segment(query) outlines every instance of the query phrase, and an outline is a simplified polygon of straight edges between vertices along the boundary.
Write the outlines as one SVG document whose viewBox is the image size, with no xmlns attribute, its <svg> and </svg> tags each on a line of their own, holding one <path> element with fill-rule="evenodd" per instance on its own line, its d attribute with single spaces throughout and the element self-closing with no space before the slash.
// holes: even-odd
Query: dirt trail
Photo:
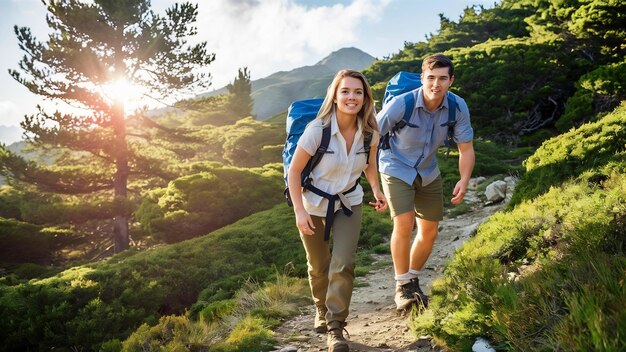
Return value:
<svg viewBox="0 0 626 352">
<path fill-rule="evenodd" d="M 366 282 L 364 286 L 355 288 L 352 300 L 346 329 L 349 333 L 350 351 L 406 351 L 419 352 L 444 350 L 436 346 L 428 337 L 416 338 L 409 329 L 409 317 L 396 314 L 393 298 L 394 290 L 393 269 L 390 255 L 379 255 L 376 259 L 385 267 L 371 272 L 364 277 L 357 278 L 357 282 Z M 420 275 L 420 283 L 424 292 L 429 293 L 434 280 L 441 276 L 446 263 L 452 256 L 455 249 L 462 245 L 476 228 L 492 214 L 504 207 L 505 202 L 485 207 L 471 190 L 464 200 L 473 206 L 471 211 L 455 218 L 445 218 L 440 224 L 439 234 L 431 255 Z M 287 321 L 277 329 L 275 338 L 279 341 L 276 351 L 286 352 L 327 351 L 325 334 L 317 334 L 312 330 L 314 315 L 313 305 L 305 308 L 302 314 Z"/>
</svg>

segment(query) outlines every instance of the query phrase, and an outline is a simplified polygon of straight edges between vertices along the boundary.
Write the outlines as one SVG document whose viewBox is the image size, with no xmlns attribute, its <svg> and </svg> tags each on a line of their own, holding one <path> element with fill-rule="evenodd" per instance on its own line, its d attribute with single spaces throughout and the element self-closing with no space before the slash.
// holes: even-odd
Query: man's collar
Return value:
<svg viewBox="0 0 626 352">
<path fill-rule="evenodd" d="M 418 89 L 415 106 L 415 109 L 419 108 L 418 107 L 428 111 L 425 105 L 424 99 L 423 86 Z M 447 95 L 449 93 L 446 93 L 446 95 L 443 100 L 439 107 L 433 111 L 431 112 L 434 112 L 444 107 L 449 110 Z"/>
</svg>

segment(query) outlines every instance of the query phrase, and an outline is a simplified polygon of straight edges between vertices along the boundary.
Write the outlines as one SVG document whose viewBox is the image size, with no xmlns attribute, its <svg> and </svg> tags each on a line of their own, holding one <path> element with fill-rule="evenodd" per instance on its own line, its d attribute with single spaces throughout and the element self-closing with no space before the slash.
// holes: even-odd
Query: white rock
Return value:
<svg viewBox="0 0 626 352">
<path fill-rule="evenodd" d="M 508 280 L 511 281 L 516 281 L 518 274 L 515 272 L 510 272 L 508 273 L 507 274 Z"/>
<path fill-rule="evenodd" d="M 507 185 L 507 194 L 512 194 L 516 187 L 519 181 L 519 178 L 511 176 L 509 176 L 504 179 Z"/>
<path fill-rule="evenodd" d="M 298 352 L 299 350 L 298 348 L 294 346 L 288 345 L 279 350 L 279 352 Z"/>
<path fill-rule="evenodd" d="M 485 191 L 485 195 L 487 199 L 487 201 L 492 202 L 496 202 L 504 200 L 506 196 L 507 192 L 507 184 L 505 181 L 499 180 L 488 185 Z"/>
<path fill-rule="evenodd" d="M 482 338 L 478 338 L 472 347 L 472 352 L 495 352 L 495 350 L 489 343 L 486 339 Z"/>
</svg>

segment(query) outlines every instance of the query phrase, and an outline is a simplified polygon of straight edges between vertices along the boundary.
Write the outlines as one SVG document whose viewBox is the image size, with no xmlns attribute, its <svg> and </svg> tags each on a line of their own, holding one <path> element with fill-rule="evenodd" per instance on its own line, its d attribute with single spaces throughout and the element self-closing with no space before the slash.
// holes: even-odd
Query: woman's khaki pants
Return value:
<svg viewBox="0 0 626 352">
<path fill-rule="evenodd" d="M 306 252 L 309 279 L 313 300 L 316 306 L 326 306 L 328 310 L 326 317 L 326 322 L 339 321 L 344 321 L 348 316 L 353 287 L 356 252 L 361 228 L 362 210 L 361 205 L 352 206 L 353 214 L 348 217 L 340 210 L 336 212 L 331 231 L 332 251 L 329 241 L 324 241 L 324 226 L 325 222 L 323 217 L 311 216 L 315 226 L 315 235 L 300 235 Z"/>
</svg>

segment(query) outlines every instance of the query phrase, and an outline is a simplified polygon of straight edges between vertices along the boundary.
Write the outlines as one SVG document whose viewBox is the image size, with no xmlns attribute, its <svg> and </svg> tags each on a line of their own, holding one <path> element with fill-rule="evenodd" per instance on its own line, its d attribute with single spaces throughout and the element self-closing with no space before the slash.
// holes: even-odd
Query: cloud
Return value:
<svg viewBox="0 0 626 352">
<path fill-rule="evenodd" d="M 0 125 L 11 126 L 19 126 L 19 124 L 23 119 L 24 114 L 20 112 L 20 110 L 16 104 L 10 101 L 0 101 Z"/>
<path fill-rule="evenodd" d="M 319 59 L 342 47 L 354 45 L 358 40 L 357 35 L 360 28 L 369 22 L 381 20 L 378 15 L 392 0 L 354 0 L 348 4 L 337 4 L 326 6 L 305 6 L 293 0 L 212 0 L 199 2 L 198 30 L 200 39 L 207 42 L 208 51 L 216 53 L 216 59 L 209 67 L 213 77 L 213 88 L 218 89 L 234 79 L 239 68 L 248 67 L 253 80 L 261 78 L 277 71 L 313 64 L 311 57 Z"/>
</svg>

